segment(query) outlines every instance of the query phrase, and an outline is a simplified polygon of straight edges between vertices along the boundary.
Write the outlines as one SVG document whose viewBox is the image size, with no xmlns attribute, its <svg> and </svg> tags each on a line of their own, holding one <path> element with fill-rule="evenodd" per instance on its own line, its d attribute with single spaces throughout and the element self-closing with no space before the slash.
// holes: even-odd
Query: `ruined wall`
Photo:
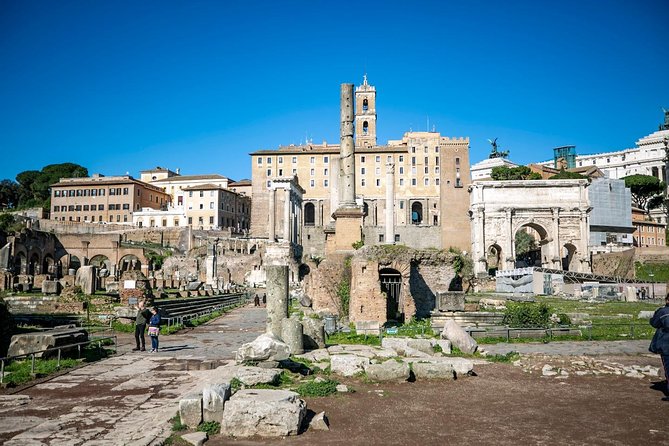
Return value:
<svg viewBox="0 0 669 446">
<path fill-rule="evenodd" d="M 634 266 L 635 254 L 635 249 L 630 249 L 625 251 L 608 253 L 594 254 L 592 256 L 592 269 L 594 274 L 609 276 L 621 277 L 629 279 L 633 279 L 635 276 Z"/>
<path fill-rule="evenodd" d="M 312 300 L 312 306 L 314 310 L 321 313 L 340 314 L 341 305 L 337 293 L 337 289 L 340 283 L 344 278 L 346 270 L 346 260 L 347 256 L 339 254 L 333 254 L 318 264 L 311 262 L 307 263 L 311 272 L 304 278 L 304 288 L 305 294 Z"/>
<path fill-rule="evenodd" d="M 135 229 L 124 233 L 123 237 L 123 241 L 142 243 L 151 243 L 167 247 L 173 247 L 178 249 L 183 252 L 189 249 L 191 243 L 189 240 L 191 236 L 190 228 L 185 227 L 183 228 L 151 228 Z"/>
<path fill-rule="evenodd" d="M 364 321 L 377 321 L 383 324 L 386 320 L 386 297 L 382 292 L 379 283 L 379 263 L 358 257 L 352 259 L 351 264 L 351 295 L 349 315 L 351 322 Z"/>
</svg>

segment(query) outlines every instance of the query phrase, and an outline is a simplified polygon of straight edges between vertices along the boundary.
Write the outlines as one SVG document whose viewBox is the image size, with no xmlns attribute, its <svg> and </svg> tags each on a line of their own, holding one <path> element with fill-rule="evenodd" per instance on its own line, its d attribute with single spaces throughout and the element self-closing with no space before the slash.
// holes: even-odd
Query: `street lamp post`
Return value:
<svg viewBox="0 0 669 446">
<path fill-rule="evenodd" d="M 655 299 L 654 290 L 654 282 L 653 277 L 654 279 L 654 273 L 650 272 L 648 274 L 649 278 L 650 276 L 651 281 L 651 285 L 652 289 L 651 294 L 651 299 Z"/>
</svg>

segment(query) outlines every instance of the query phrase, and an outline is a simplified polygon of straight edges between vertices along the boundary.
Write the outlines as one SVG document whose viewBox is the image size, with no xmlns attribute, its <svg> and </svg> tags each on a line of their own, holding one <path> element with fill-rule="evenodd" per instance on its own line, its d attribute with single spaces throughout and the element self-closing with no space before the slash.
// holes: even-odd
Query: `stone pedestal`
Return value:
<svg viewBox="0 0 669 446">
<path fill-rule="evenodd" d="M 364 214 L 362 208 L 356 207 L 339 208 L 333 215 L 335 219 L 334 251 L 338 252 L 354 251 L 353 244 L 362 240 L 362 227 Z"/>
<path fill-rule="evenodd" d="M 78 269 L 76 273 L 75 281 L 75 285 L 81 287 L 83 293 L 87 295 L 93 295 L 96 290 L 97 267 L 88 265 L 90 266 L 83 266 Z"/>
<path fill-rule="evenodd" d="M 271 333 L 280 339 L 282 335 L 282 320 L 288 317 L 288 266 L 284 265 L 271 265 L 266 267 L 267 283 L 266 282 L 267 296 L 267 332 Z"/>
</svg>

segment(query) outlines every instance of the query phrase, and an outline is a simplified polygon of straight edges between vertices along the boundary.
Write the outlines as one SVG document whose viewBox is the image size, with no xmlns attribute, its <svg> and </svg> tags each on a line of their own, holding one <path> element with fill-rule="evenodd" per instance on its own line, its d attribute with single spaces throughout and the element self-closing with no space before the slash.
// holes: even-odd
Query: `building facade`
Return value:
<svg viewBox="0 0 669 446">
<path fill-rule="evenodd" d="M 250 197 L 244 196 L 215 184 L 204 184 L 182 188 L 184 199 L 184 207 L 187 223 L 195 229 L 214 230 L 231 228 L 235 232 L 244 232 L 250 229 Z"/>
<path fill-rule="evenodd" d="M 452 246 L 469 251 L 468 187 L 470 183 L 468 138 L 447 138 L 436 132 L 406 132 L 400 140 L 392 140 L 383 146 L 376 145 L 376 89 L 365 80 L 355 91 L 355 195 L 357 203 L 363 207 L 364 214 L 362 230 L 365 244 L 399 243 L 418 248 L 447 248 Z M 325 231 L 334 224 L 333 213 L 339 206 L 340 145 L 323 143 L 318 145 L 284 146 L 276 150 L 260 150 L 252 153 L 252 193 L 253 205 L 251 234 L 257 237 L 268 237 L 266 217 L 269 205 L 269 193 L 274 179 L 296 177 L 304 192 L 302 199 L 302 244 L 307 255 L 321 256 L 325 251 Z"/>
<path fill-rule="evenodd" d="M 143 208 L 158 209 L 165 209 L 170 201 L 170 196 L 164 192 L 162 188 L 151 185 L 138 180 L 128 175 L 106 177 L 98 174 L 85 178 L 65 178 L 56 183 L 51 185 L 51 219 L 62 221 L 116 223 L 132 224 L 132 213 Z"/>
<path fill-rule="evenodd" d="M 632 223 L 634 227 L 633 240 L 634 247 L 662 247 L 666 246 L 666 224 L 651 220 L 647 214 L 642 209 L 634 208 L 632 210 Z"/>
</svg>

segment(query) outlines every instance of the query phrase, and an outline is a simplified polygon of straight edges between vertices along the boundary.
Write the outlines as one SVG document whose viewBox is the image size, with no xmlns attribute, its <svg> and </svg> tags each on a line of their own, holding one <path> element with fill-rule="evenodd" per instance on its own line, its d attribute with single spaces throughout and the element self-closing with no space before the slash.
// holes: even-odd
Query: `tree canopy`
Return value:
<svg viewBox="0 0 669 446">
<path fill-rule="evenodd" d="M 4 190 L 3 186 L 7 184 L 8 190 L 13 190 L 11 184 L 16 185 L 17 197 L 12 208 L 17 206 L 22 208 L 39 206 L 47 209 L 50 205 L 50 185 L 56 183 L 62 178 L 69 178 L 84 177 L 88 176 L 88 170 L 84 167 L 74 163 L 62 163 L 44 166 L 41 171 L 31 170 L 21 172 L 15 177 L 18 184 L 14 183 L 10 180 L 3 180 L 0 184 L 0 203 L 3 203 L 4 196 L 2 195 Z"/>
<path fill-rule="evenodd" d="M 532 172 L 530 168 L 526 166 L 521 166 L 510 168 L 507 166 L 497 166 L 492 169 L 491 176 L 492 180 L 532 180 L 541 179 L 541 175 L 535 172 Z"/>
<path fill-rule="evenodd" d="M 0 181 L 0 209 L 14 208 L 18 205 L 19 199 L 19 185 L 11 180 L 7 179 Z"/>
<path fill-rule="evenodd" d="M 666 189 L 666 184 L 654 176 L 635 174 L 623 178 L 625 182 L 625 186 L 629 188 L 631 192 L 631 197 L 635 206 L 647 212 L 651 209 L 658 207 L 662 205 L 662 199 L 661 197 Z"/>
</svg>

